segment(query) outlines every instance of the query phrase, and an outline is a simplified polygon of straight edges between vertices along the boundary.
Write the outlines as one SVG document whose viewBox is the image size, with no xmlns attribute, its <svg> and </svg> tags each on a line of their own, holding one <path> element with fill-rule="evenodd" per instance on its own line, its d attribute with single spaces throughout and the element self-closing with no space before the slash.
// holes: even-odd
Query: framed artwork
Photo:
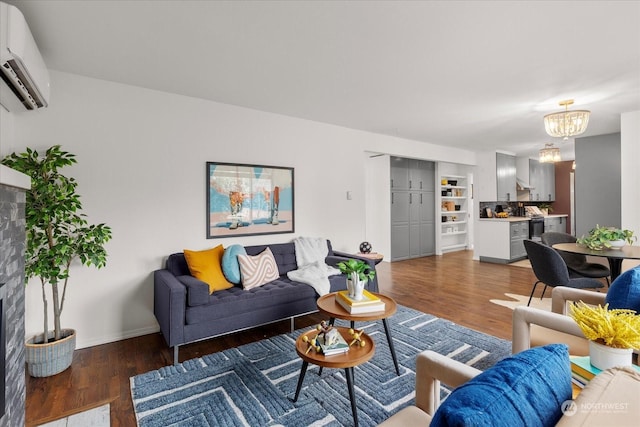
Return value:
<svg viewBox="0 0 640 427">
<path fill-rule="evenodd" d="M 206 216 L 207 230 L 207 238 L 217 238 L 269 234 L 294 233 L 294 169 L 286 167 L 206 162 L 207 190 Z"/>
</svg>

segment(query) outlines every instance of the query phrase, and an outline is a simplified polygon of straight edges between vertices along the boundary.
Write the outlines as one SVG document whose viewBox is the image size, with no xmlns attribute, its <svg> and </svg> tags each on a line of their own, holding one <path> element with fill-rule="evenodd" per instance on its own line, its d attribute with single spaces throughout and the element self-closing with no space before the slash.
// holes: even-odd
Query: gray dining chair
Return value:
<svg viewBox="0 0 640 427">
<path fill-rule="evenodd" d="M 569 271 L 571 277 L 585 277 L 598 279 L 603 277 L 606 281 L 608 287 L 610 284 L 610 278 L 611 273 L 609 268 L 602 264 L 588 262 L 585 255 L 570 253 L 562 251 L 557 251 L 565 262 Z M 541 239 L 544 244 L 551 247 L 556 244 L 563 243 L 576 243 L 577 238 L 567 233 L 557 232 L 546 232 L 541 235 Z"/>
<path fill-rule="evenodd" d="M 584 289 L 597 289 L 605 287 L 599 280 L 584 277 L 578 278 L 571 278 L 566 264 L 563 259 L 557 251 L 547 245 L 530 240 L 525 240 L 524 245 L 534 273 L 537 279 L 533 286 L 527 306 L 529 306 L 538 283 L 542 283 L 545 285 L 541 298 L 542 299 L 546 291 L 547 287 L 552 287 L 561 286 Z"/>
</svg>

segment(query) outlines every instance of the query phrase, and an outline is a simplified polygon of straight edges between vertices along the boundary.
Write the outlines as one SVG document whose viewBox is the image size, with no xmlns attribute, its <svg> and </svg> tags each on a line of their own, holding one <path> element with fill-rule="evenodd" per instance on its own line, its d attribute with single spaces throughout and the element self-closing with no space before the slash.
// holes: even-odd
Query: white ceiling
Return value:
<svg viewBox="0 0 640 427">
<path fill-rule="evenodd" d="M 283 1 L 143 1 L 7 0 L 22 9 L 49 68 L 82 75 L 400 137 L 475 150 L 506 150 L 525 155 L 533 153 L 553 139 L 545 135 L 542 115 L 559 110 L 558 101 L 569 98 L 577 100 L 573 107 L 592 110 L 589 127 L 583 137 L 620 131 L 620 113 L 640 110 L 640 1 Z M 572 158 L 572 142 L 556 141 L 566 158 Z"/>
</svg>

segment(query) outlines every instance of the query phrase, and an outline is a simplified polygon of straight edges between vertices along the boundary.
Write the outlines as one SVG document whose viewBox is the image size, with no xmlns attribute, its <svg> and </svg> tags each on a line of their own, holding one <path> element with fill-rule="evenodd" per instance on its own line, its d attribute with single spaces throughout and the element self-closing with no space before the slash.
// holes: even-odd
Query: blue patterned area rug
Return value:
<svg viewBox="0 0 640 427">
<path fill-rule="evenodd" d="M 188 361 L 179 365 L 166 367 L 130 378 L 131 392 L 137 420 L 140 427 L 178 426 L 182 427 L 229 426 L 346 426 L 354 425 L 343 369 L 325 369 L 319 377 L 318 367 L 310 364 L 297 402 L 292 403 L 302 362 L 295 352 L 295 339 L 307 328 Z M 414 401 L 415 377 L 415 357 L 421 351 L 429 349 L 483 370 L 510 354 L 511 343 L 399 305 L 396 315 L 387 320 L 392 332 L 401 375 L 396 374 L 381 321 L 357 323 L 376 341 L 376 353 L 370 361 L 355 368 L 355 387 L 359 422 L 360 426 L 374 426 Z"/>
</svg>

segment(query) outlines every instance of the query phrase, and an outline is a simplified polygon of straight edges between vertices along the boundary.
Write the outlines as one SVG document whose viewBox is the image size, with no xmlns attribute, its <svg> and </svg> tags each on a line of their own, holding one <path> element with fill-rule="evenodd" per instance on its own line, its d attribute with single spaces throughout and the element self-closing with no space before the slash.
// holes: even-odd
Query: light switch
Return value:
<svg viewBox="0 0 640 427">
<path fill-rule="evenodd" d="M 347 201 L 348 200 L 352 200 L 352 195 L 351 191 L 347 191 L 346 194 Z"/>
</svg>

